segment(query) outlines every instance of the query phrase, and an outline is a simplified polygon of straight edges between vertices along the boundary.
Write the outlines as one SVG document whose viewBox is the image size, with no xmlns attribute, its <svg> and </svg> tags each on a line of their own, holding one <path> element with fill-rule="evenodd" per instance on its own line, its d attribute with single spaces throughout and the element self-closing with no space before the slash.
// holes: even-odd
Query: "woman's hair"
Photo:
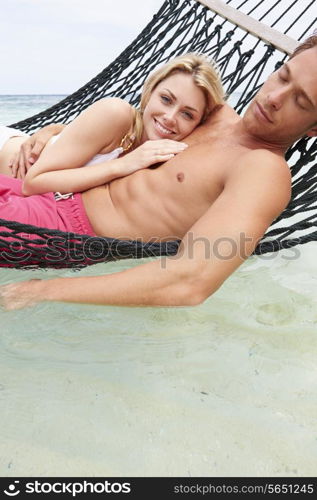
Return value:
<svg viewBox="0 0 317 500">
<path fill-rule="evenodd" d="M 133 129 L 132 133 L 125 137 L 124 141 L 127 145 L 125 149 L 129 149 L 132 145 L 136 146 L 140 144 L 143 130 L 143 124 L 142 115 L 152 93 L 159 83 L 178 72 L 191 75 L 196 86 L 201 89 L 204 94 L 206 100 L 206 104 L 201 123 L 205 121 L 211 112 L 218 106 L 224 104 L 225 94 L 218 71 L 214 62 L 210 60 L 204 55 L 192 53 L 187 53 L 171 60 L 158 69 L 151 73 L 145 82 L 143 88 L 139 110 L 135 110 Z"/>
</svg>

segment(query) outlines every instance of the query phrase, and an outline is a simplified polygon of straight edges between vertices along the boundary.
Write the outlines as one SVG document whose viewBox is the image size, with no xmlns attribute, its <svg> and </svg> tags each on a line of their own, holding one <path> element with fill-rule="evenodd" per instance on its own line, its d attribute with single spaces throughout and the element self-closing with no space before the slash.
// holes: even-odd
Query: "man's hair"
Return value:
<svg viewBox="0 0 317 500">
<path fill-rule="evenodd" d="M 316 46 L 317 46 L 317 30 L 315 30 L 312 35 L 311 34 L 308 38 L 298 45 L 298 46 L 291 55 L 290 58 L 290 59 L 294 57 L 304 51 L 312 48 Z"/>
</svg>

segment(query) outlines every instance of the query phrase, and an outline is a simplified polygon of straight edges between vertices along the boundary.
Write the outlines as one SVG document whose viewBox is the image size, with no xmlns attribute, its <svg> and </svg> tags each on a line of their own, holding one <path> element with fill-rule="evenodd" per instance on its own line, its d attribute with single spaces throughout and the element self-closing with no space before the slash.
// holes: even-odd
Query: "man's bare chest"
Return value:
<svg viewBox="0 0 317 500">
<path fill-rule="evenodd" d="M 172 160 L 147 173 L 153 188 L 161 189 L 167 192 L 176 199 L 177 197 L 190 199 L 199 197 L 211 201 L 217 197 L 223 188 L 225 182 L 234 166 L 235 160 L 235 156 L 238 152 L 230 151 L 229 148 L 224 148 L 222 144 L 218 143 L 213 145 L 208 145 L 204 147 L 200 145 L 194 146 L 190 146 L 186 151 L 181 153 Z"/>
</svg>

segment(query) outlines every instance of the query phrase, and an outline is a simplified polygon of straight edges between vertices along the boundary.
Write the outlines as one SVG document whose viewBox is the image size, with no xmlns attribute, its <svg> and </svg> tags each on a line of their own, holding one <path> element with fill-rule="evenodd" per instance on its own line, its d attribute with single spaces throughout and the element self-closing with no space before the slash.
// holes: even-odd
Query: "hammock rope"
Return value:
<svg viewBox="0 0 317 500">
<path fill-rule="evenodd" d="M 107 67 L 83 87 L 54 106 L 34 116 L 9 126 L 31 133 L 50 123 L 68 123 L 99 98 L 116 96 L 127 100 L 133 105 L 138 105 L 143 84 L 148 74 L 159 65 L 180 54 L 187 52 L 202 52 L 216 59 L 227 94 L 236 98 L 231 101 L 238 113 L 242 112 L 270 73 L 280 67 L 287 58 L 287 51 L 279 49 L 258 36 L 249 32 L 205 6 L 209 0 L 166 0 L 148 25 L 132 43 Z M 45 229 L 0 219 L 0 266 L 20 268 L 78 268 L 103 261 L 111 261 L 126 258 L 140 258 L 176 254 L 180 241 L 163 242 L 146 242 L 92 237 Z M 307 137 L 301 139 L 288 150 L 286 158 L 292 173 L 292 198 L 288 206 L 270 227 L 254 251 L 258 255 L 317 240 L 317 141 Z M 225 4 L 266 24 L 296 40 L 302 40 L 316 22 L 314 0 L 276 0 L 273 6 L 269 0 L 259 0 L 256 6 L 251 0 L 226 0 Z M 292 20 L 288 24 L 286 17 Z"/>
</svg>

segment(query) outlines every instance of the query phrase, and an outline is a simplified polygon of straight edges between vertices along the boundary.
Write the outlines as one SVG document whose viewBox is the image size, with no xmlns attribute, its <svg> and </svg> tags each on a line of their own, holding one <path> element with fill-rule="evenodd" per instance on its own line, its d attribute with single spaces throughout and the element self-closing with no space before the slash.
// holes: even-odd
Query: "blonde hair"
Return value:
<svg viewBox="0 0 317 500">
<path fill-rule="evenodd" d="M 187 53 L 171 60 L 158 69 L 151 73 L 144 83 L 139 110 L 135 109 L 134 120 L 132 132 L 123 138 L 122 145 L 127 151 L 132 145 L 136 146 L 140 144 L 143 131 L 143 122 L 142 115 L 152 93 L 158 84 L 173 74 L 181 72 L 191 75 L 196 86 L 201 89 L 205 96 L 206 104 L 201 123 L 205 121 L 211 112 L 217 107 L 224 104 L 225 94 L 218 71 L 214 62 L 210 60 L 205 56 L 201 54 Z"/>
</svg>

